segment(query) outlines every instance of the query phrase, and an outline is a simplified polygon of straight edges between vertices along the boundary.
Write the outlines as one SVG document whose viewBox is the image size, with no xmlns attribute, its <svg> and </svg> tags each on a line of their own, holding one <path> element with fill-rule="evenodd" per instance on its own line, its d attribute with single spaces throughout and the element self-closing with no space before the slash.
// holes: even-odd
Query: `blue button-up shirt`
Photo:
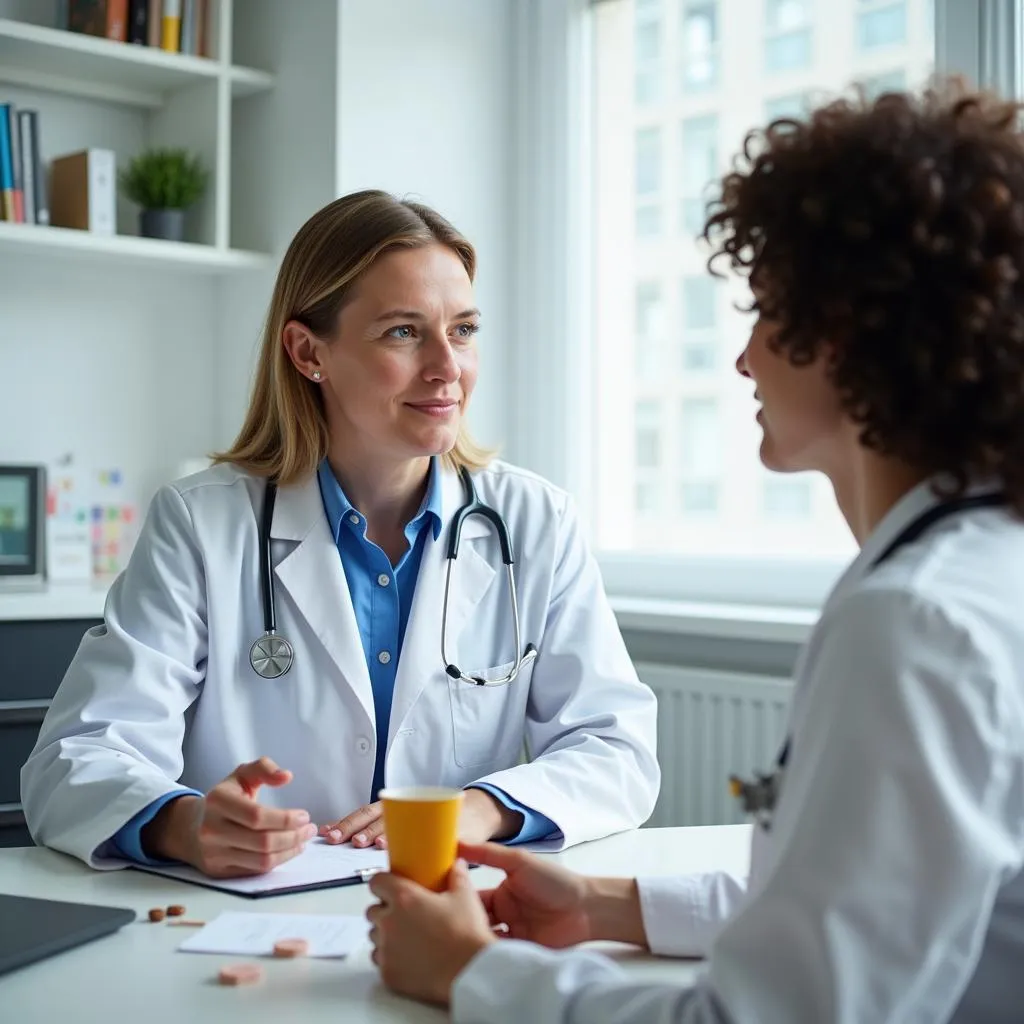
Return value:
<svg viewBox="0 0 1024 1024">
<path fill-rule="evenodd" d="M 371 797 L 375 801 L 384 783 L 384 769 L 394 684 L 423 551 L 430 534 L 436 542 L 442 528 L 440 471 L 436 457 L 431 463 L 427 492 L 417 513 L 404 529 L 408 547 L 394 567 L 383 550 L 366 537 L 366 519 L 349 501 L 325 459 L 318 468 L 318 480 L 325 513 L 342 560 L 371 681 L 378 741 Z M 142 851 L 141 830 L 169 800 L 186 794 L 178 790 L 155 800 L 125 824 L 114 837 L 114 844 L 123 855 L 138 862 L 153 863 Z M 477 785 L 510 809 L 523 815 L 522 828 L 509 842 L 528 842 L 554 833 L 557 827 L 545 816 L 521 804 L 493 784 L 482 783 Z"/>
</svg>

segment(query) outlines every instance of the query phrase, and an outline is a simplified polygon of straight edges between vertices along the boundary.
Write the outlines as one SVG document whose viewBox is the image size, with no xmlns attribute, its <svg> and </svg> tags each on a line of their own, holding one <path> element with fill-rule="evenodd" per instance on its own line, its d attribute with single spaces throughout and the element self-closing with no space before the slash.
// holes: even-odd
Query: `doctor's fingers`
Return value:
<svg viewBox="0 0 1024 1024">
<path fill-rule="evenodd" d="M 215 877 L 235 877 L 264 874 L 297 856 L 303 851 L 305 844 L 301 843 L 288 848 L 274 852 L 260 852 L 237 848 L 225 847 L 209 854 L 204 865 L 205 872 Z"/>
<path fill-rule="evenodd" d="M 257 831 L 279 831 L 298 830 L 309 823 L 309 813 L 301 809 L 285 809 L 272 807 L 261 804 L 229 787 L 216 786 L 206 795 L 207 817 L 216 816 Z"/>
<path fill-rule="evenodd" d="M 378 838 L 383 836 L 384 826 L 381 803 L 377 802 L 360 808 L 332 825 L 321 826 L 319 833 L 327 838 L 328 843 L 336 844 L 352 841 L 354 845 L 362 847 L 373 844 Z"/>
<path fill-rule="evenodd" d="M 235 769 L 231 776 L 248 796 L 253 796 L 262 785 L 279 786 L 286 784 L 291 781 L 292 775 L 290 771 L 280 768 L 270 757 L 262 757 L 254 761 L 241 764 Z"/>
<path fill-rule="evenodd" d="M 302 846 L 316 835 L 316 826 L 312 824 L 305 825 L 298 829 L 278 830 L 256 830 L 228 821 L 223 821 L 215 826 L 211 826 L 205 838 L 201 827 L 200 834 L 201 842 L 205 839 L 207 845 L 214 845 L 234 851 L 241 850 L 248 853 L 263 854 L 274 854 L 292 849 L 301 850 Z"/>
</svg>

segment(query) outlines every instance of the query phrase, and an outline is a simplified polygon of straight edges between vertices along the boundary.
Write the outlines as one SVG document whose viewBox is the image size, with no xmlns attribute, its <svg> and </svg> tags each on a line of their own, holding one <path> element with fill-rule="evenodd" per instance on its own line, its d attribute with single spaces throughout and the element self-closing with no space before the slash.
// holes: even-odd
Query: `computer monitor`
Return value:
<svg viewBox="0 0 1024 1024">
<path fill-rule="evenodd" d="M 45 467 L 37 465 L 0 464 L 0 587 L 12 583 L 22 584 L 41 583 L 45 580 L 45 542 L 46 476 Z"/>
</svg>

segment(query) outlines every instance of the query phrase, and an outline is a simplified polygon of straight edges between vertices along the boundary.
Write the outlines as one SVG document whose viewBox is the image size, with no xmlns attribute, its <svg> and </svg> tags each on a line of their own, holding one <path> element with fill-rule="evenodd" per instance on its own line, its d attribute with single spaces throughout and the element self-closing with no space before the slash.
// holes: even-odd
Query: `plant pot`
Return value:
<svg viewBox="0 0 1024 1024">
<path fill-rule="evenodd" d="M 185 211 L 181 209 L 165 208 L 159 209 L 141 210 L 140 215 L 140 233 L 142 237 L 155 238 L 176 241 L 184 241 L 184 227 Z"/>
</svg>

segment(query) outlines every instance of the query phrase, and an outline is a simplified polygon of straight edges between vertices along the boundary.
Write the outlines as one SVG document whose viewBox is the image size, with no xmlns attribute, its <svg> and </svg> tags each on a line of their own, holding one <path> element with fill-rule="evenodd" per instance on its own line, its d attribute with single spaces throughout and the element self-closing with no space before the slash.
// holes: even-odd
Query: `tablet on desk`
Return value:
<svg viewBox="0 0 1024 1024">
<path fill-rule="evenodd" d="M 137 918 L 135 912 L 130 909 L 74 903 L 0 894 L 0 975 L 114 932 Z"/>
</svg>

